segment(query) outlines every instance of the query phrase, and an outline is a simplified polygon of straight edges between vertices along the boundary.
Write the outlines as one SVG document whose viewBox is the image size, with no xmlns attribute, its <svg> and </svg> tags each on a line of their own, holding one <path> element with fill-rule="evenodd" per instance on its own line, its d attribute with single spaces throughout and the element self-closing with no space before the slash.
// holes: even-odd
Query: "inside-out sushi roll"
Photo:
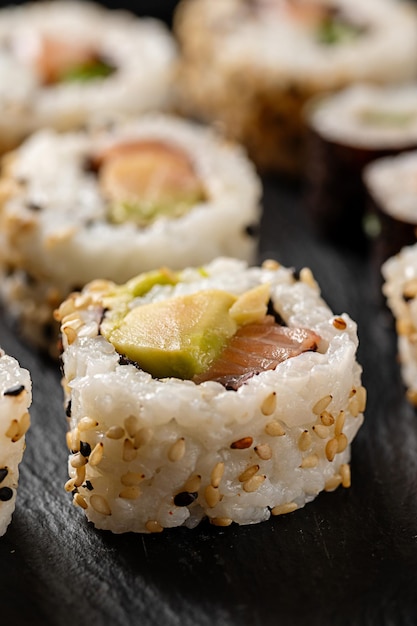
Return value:
<svg viewBox="0 0 417 626">
<path fill-rule="evenodd" d="M 382 266 L 382 273 L 384 281 L 382 288 L 387 304 L 393 315 L 396 323 L 398 354 L 402 379 L 406 388 L 406 393 L 408 400 L 417 407 L 417 345 L 416 341 L 417 323 L 417 243 L 402 248 L 398 253 L 386 260 Z"/>
<path fill-rule="evenodd" d="M 413 84 L 390 86 L 377 86 L 364 83 L 350 86 L 336 93 L 319 96 L 308 103 L 305 110 L 306 121 L 308 128 L 307 155 L 305 172 L 308 188 L 307 204 L 314 225 L 320 233 L 337 241 L 344 240 L 356 246 L 360 240 L 366 248 L 369 236 L 375 235 L 375 220 L 368 210 L 368 197 L 363 178 L 364 169 L 370 162 L 388 155 L 392 155 L 417 147 L 417 87 Z"/>
<path fill-rule="evenodd" d="M 0 120 L 0 153 L 15 147 L 23 138 L 38 128 L 48 126 L 63 130 L 79 127 L 93 118 L 111 115 L 137 114 L 169 106 L 173 65 L 176 58 L 176 45 L 167 27 L 157 19 L 137 17 L 127 11 L 107 9 L 97 3 L 73 0 L 51 1 L 45 0 L 0 9 L 0 105 L 2 113 Z"/>
<path fill-rule="evenodd" d="M 347 314 L 334 315 L 320 296 L 319 287 L 306 267 L 297 278 L 292 270 L 266 260 L 261 267 L 249 266 L 244 261 L 222 257 L 203 266 L 175 271 L 164 268 L 139 275 L 122 285 L 98 279 L 69 297 L 56 312 L 63 336 L 63 385 L 68 419 L 69 477 L 66 489 L 96 527 L 116 532 L 160 532 L 164 528 L 179 526 L 194 527 L 207 516 L 214 525 L 253 524 L 300 508 L 322 492 L 350 486 L 350 445 L 363 421 L 366 398 L 356 353 L 358 343 L 356 325 Z"/>
<path fill-rule="evenodd" d="M 12 515 L 15 509 L 19 475 L 19 465 L 22 460 L 25 448 L 25 435 L 30 425 L 30 417 L 29 410 L 32 398 L 31 378 L 29 372 L 20 366 L 16 359 L 6 354 L 0 348 L 0 536 L 4 535 L 11 521 Z"/>
<path fill-rule="evenodd" d="M 364 168 L 364 180 L 368 196 L 368 203 L 369 219 L 372 219 L 373 231 L 371 241 L 372 259 L 379 274 L 382 263 L 397 253 L 404 247 L 412 244 L 417 241 L 416 229 L 417 225 L 417 183 L 417 150 L 412 150 L 394 156 L 377 159 Z M 415 129 L 417 132 L 417 106 L 415 110 Z"/>
<path fill-rule="evenodd" d="M 257 254 L 258 230 L 261 213 L 261 184 L 253 166 L 239 146 L 228 143 L 210 129 L 167 115 L 158 114 L 116 123 L 109 129 L 60 134 L 51 130 L 39 131 L 8 157 L 0 184 L 0 268 L 2 275 L 0 294 L 13 317 L 18 320 L 21 331 L 32 343 L 50 348 L 52 312 L 69 293 L 97 277 L 123 282 L 138 273 L 163 265 L 178 269 L 184 266 L 205 263 L 219 255 L 231 255 L 253 262 Z M 57 349 L 52 338 L 52 351 Z"/>
<path fill-rule="evenodd" d="M 174 16 L 174 31 L 179 41 L 180 53 L 176 95 L 179 109 L 203 119 L 221 123 L 229 134 L 246 145 L 250 155 L 261 169 L 298 174 L 304 165 L 305 127 L 302 111 L 306 100 L 324 91 L 336 90 L 358 81 L 368 81 L 382 84 L 397 83 L 415 78 L 417 73 L 417 12 L 414 3 L 392 0 L 258 0 L 182 0 Z"/>
</svg>

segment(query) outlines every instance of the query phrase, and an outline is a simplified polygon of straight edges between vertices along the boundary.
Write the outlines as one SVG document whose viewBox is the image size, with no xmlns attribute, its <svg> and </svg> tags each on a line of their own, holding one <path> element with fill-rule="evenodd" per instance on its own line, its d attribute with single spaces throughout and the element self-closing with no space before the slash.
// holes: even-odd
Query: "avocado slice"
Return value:
<svg viewBox="0 0 417 626">
<path fill-rule="evenodd" d="M 237 322 L 229 315 L 229 310 L 236 301 L 236 296 L 221 290 L 211 289 L 137 306 L 125 315 L 107 319 L 101 326 L 101 332 L 114 346 L 118 352 L 135 362 L 144 370 L 158 378 L 171 377 L 189 379 L 205 370 L 213 360 L 217 358 L 229 339 L 234 335 L 237 329 Z"/>
</svg>

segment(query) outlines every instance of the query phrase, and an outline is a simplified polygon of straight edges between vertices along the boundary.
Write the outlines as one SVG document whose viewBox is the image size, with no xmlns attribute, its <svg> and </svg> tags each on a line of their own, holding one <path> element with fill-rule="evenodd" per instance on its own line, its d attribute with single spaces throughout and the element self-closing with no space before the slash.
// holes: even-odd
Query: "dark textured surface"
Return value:
<svg viewBox="0 0 417 626">
<path fill-rule="evenodd" d="M 259 260 L 272 257 L 297 270 L 309 265 L 320 285 L 325 299 L 336 313 L 348 312 L 357 322 L 360 341 L 359 359 L 364 368 L 363 381 L 369 392 L 365 422 L 352 447 L 352 488 L 323 494 L 300 511 L 253 526 L 220 529 L 204 523 L 194 530 L 173 529 L 158 535 L 114 535 L 93 529 L 62 488 L 67 478 L 66 422 L 62 403 L 59 368 L 24 345 L 0 315 L 0 344 L 32 372 L 33 385 L 32 426 L 28 433 L 15 514 L 7 532 L 0 542 L 2 604 L 0 624 L 22 626 L 69 626 L 75 624 L 126 626 L 271 626 L 328 626 L 409 626 L 417 624 L 417 415 L 405 400 L 397 363 L 393 325 L 375 290 L 378 279 L 366 253 L 339 247 L 318 239 L 306 213 L 303 190 L 276 180 L 265 180 L 264 214 Z M 154 6 L 163 11 L 163 5 L 155 0 Z"/>
<path fill-rule="evenodd" d="M 323 494 L 299 511 L 253 526 L 220 529 L 204 523 L 196 529 L 172 529 L 160 535 L 115 535 L 93 529 L 62 488 L 67 478 L 66 464 L 65 425 L 59 368 L 24 346 L 1 318 L 0 343 L 32 372 L 34 391 L 32 426 L 27 436 L 27 449 L 23 460 L 16 510 L 7 533 L 0 542 L 2 595 L 3 601 L 1 623 L 64 626 L 75 623 L 130 625 L 204 626 L 212 624 L 230 626 L 329 624 L 334 625 L 417 624 L 417 416 L 405 400 L 396 361 L 395 337 L 389 314 L 373 299 L 372 274 L 367 257 L 316 239 L 308 220 L 301 190 L 278 181 L 266 180 L 260 258 L 273 257 L 297 269 L 310 265 L 322 288 L 322 294 L 336 313 L 347 312 L 358 322 L 360 342 L 359 359 L 365 369 L 363 379 L 369 395 L 365 422 L 352 446 L 352 488 Z"/>
</svg>

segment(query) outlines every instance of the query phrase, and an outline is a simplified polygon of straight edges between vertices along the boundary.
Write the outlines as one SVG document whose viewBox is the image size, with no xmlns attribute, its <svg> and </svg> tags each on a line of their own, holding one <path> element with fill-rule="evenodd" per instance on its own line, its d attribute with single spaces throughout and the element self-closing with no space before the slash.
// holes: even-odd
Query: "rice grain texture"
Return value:
<svg viewBox="0 0 417 626">
<path fill-rule="evenodd" d="M 201 268 L 187 268 L 180 273 L 180 281 L 174 285 L 156 285 L 131 305 L 136 306 L 215 287 L 237 295 L 264 283 L 270 285 L 271 300 L 276 313 L 288 327 L 307 327 L 321 336 L 320 349 L 287 359 L 274 369 L 253 376 L 235 392 L 212 380 L 200 384 L 176 378 L 157 379 L 120 356 L 99 330 L 109 286 L 107 281 L 95 281 L 65 301 L 57 312 L 63 335 L 63 385 L 68 418 L 69 478 L 66 489 L 73 494 L 74 501 L 96 527 L 114 532 L 159 532 L 163 529 L 183 525 L 193 529 L 206 516 L 214 525 L 251 524 L 267 520 L 270 516 L 296 510 L 313 500 L 320 492 L 350 485 L 350 445 L 363 421 L 367 394 L 361 383 L 361 368 L 356 359 L 358 341 L 356 325 L 346 314 L 336 317 L 322 299 L 317 284 L 296 279 L 291 269 L 267 262 L 261 267 L 250 266 L 242 260 L 220 257 Z M 99 455 L 91 462 L 98 445 Z"/>
</svg>

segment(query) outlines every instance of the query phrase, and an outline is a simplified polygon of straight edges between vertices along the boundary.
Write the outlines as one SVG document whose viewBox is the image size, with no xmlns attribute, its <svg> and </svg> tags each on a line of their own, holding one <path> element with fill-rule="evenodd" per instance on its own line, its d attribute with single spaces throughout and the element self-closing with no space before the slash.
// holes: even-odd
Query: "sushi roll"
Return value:
<svg viewBox="0 0 417 626">
<path fill-rule="evenodd" d="M 318 285 L 307 267 L 298 274 L 270 259 L 260 267 L 232 258 L 220 257 L 205 265 L 174 272 L 166 267 L 142 274 L 122 285 L 103 280 L 94 281 L 64 301 L 56 312 L 63 338 L 62 364 L 66 414 L 68 418 L 69 478 L 65 488 L 95 527 L 115 532 L 159 532 L 166 528 L 184 525 L 191 528 L 207 517 L 213 525 L 252 524 L 301 508 L 322 492 L 350 486 L 350 445 L 363 422 L 366 396 L 356 355 L 358 342 L 356 325 L 347 314 L 334 315 L 322 299 Z"/>
<path fill-rule="evenodd" d="M 417 71 L 417 10 L 413 2 L 390 0 L 255 0 L 182 0 L 175 13 L 173 27 L 179 43 L 179 55 L 175 94 L 178 110 L 205 120 L 218 123 L 230 136 L 246 145 L 250 156 L 261 170 L 300 176 L 305 165 L 305 122 L 302 108 L 311 97 L 324 92 L 337 90 L 358 81 L 368 81 L 378 84 L 398 83 L 416 79 Z"/>
<path fill-rule="evenodd" d="M 55 352 L 58 329 L 53 320 L 53 311 L 69 293 L 97 277 L 122 282 L 141 272 L 163 265 L 177 268 L 205 263 L 220 255 L 231 255 L 253 262 L 257 254 L 259 223 L 261 215 L 261 183 L 253 165 L 239 146 L 228 142 L 209 128 L 164 114 L 150 114 L 136 119 L 120 120 L 109 127 L 61 134 L 50 129 L 38 131 L 6 158 L 0 186 L 0 297 L 24 336 L 34 344 Z"/>
<path fill-rule="evenodd" d="M 32 132 L 42 127 L 52 127 L 62 131 L 79 127 L 95 118 L 111 115 L 128 115 L 163 109 L 169 106 L 172 74 L 177 52 L 175 41 L 164 23 L 152 18 L 139 18 L 127 11 L 107 9 L 97 3 L 73 0 L 50 1 L 46 0 L 0 8 L 0 104 L 2 112 L 0 120 L 0 153 L 4 153 L 17 145 Z"/>
<path fill-rule="evenodd" d="M 381 266 L 387 259 L 395 255 L 404 247 L 416 243 L 417 215 L 416 209 L 417 197 L 417 150 L 411 150 L 401 154 L 378 159 L 368 165 L 364 170 L 364 179 L 368 197 L 368 211 L 373 224 L 373 229 L 371 241 L 371 249 L 374 266 L 379 274 Z M 415 118 L 415 131 L 417 137 L 417 105 L 414 112 Z"/>
<path fill-rule="evenodd" d="M 403 247 L 399 252 L 385 261 L 382 267 L 383 282 L 382 290 L 389 308 L 395 320 L 396 326 L 398 354 L 401 375 L 406 391 L 408 402 L 417 407 L 417 345 L 416 340 L 417 318 L 417 243 Z"/>
<path fill-rule="evenodd" d="M 336 93 L 319 96 L 308 103 L 305 110 L 306 122 L 308 127 L 307 154 L 305 173 L 307 192 L 306 205 L 314 227 L 322 236 L 358 246 L 359 241 L 364 249 L 368 249 L 369 237 L 374 237 L 376 225 L 374 212 L 368 211 L 368 194 L 363 177 L 366 167 L 372 162 L 383 157 L 417 148 L 417 87 L 413 84 L 390 86 L 379 86 L 362 83 L 350 86 Z"/>
<path fill-rule="evenodd" d="M 29 372 L 20 366 L 16 359 L 6 354 L 4 350 L 0 349 L 0 495 L 0 536 L 4 535 L 10 523 L 15 509 L 19 475 L 19 465 L 22 460 L 25 448 L 25 435 L 30 426 L 30 415 L 29 410 L 32 398 L 31 378 Z"/>
</svg>

